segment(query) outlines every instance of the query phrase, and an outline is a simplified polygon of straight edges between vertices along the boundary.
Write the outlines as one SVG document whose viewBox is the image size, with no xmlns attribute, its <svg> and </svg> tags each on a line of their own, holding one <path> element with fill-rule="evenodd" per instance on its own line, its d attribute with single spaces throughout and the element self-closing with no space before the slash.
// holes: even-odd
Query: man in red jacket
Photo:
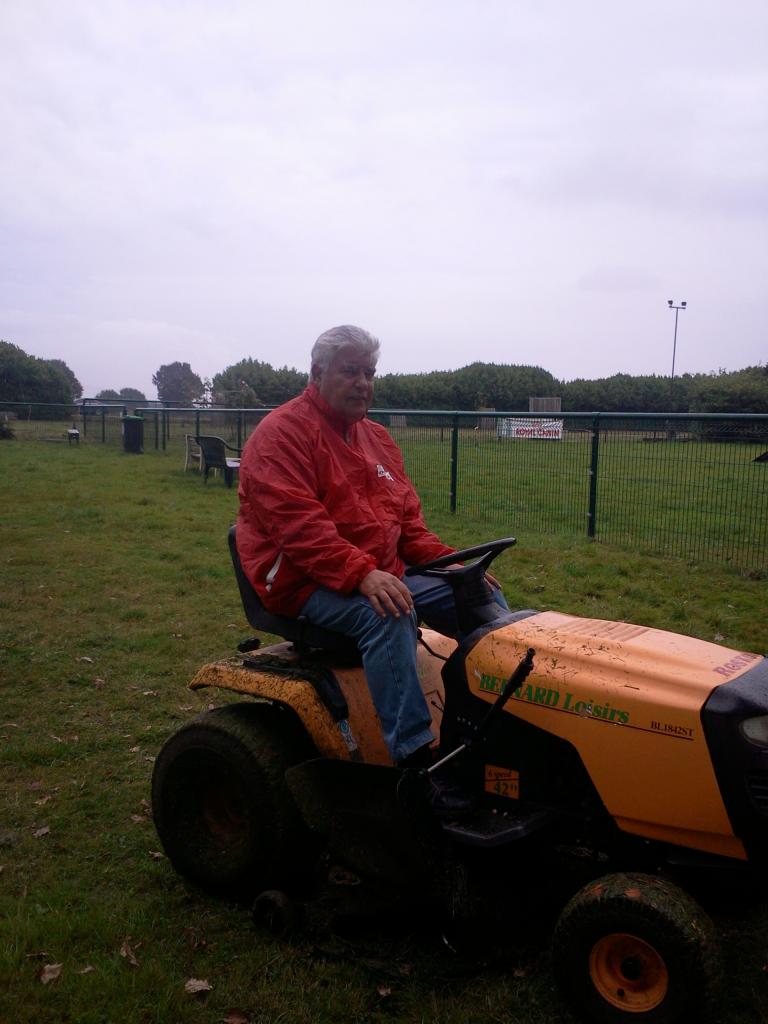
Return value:
<svg viewBox="0 0 768 1024">
<path fill-rule="evenodd" d="M 311 380 L 304 393 L 266 416 L 248 439 L 241 457 L 237 546 L 243 569 L 269 611 L 293 617 L 301 614 L 316 625 L 354 636 L 360 649 L 366 677 L 392 760 L 399 764 L 426 764 L 431 737 L 431 717 L 418 682 L 416 655 L 418 617 L 450 636 L 457 632 L 449 588 L 403 576 L 406 565 L 424 562 L 454 551 L 426 528 L 417 494 L 406 475 L 400 450 L 384 428 L 365 417 L 373 399 L 373 383 L 380 346 L 378 340 L 359 327 L 341 326 L 321 334 L 311 351 Z"/>
</svg>

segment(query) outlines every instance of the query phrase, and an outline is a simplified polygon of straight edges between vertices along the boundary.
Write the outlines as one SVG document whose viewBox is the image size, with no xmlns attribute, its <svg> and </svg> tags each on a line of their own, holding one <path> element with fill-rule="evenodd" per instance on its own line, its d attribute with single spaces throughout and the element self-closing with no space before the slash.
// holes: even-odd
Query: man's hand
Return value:
<svg viewBox="0 0 768 1024">
<path fill-rule="evenodd" d="M 403 613 L 408 614 L 413 610 L 413 601 L 411 593 L 405 584 L 395 576 L 382 570 L 372 570 L 361 582 L 358 588 L 361 594 L 368 598 L 374 609 L 381 618 L 385 618 L 390 614 L 397 618 Z"/>
</svg>

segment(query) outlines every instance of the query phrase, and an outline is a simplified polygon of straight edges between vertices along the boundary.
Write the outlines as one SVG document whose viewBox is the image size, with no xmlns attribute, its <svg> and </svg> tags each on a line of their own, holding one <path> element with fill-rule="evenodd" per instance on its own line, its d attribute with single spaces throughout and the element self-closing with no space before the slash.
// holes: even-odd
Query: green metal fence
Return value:
<svg viewBox="0 0 768 1024">
<path fill-rule="evenodd" d="M 553 419 L 552 414 L 517 413 L 472 415 L 446 412 L 442 426 L 426 426 L 435 416 L 421 418 L 410 412 L 389 427 L 405 454 L 407 467 L 427 507 L 454 511 L 461 516 L 498 522 L 502 533 L 524 529 L 586 535 L 606 542 L 693 559 L 727 561 L 746 570 L 768 571 L 768 416 L 563 414 L 554 418 L 560 430 L 541 438 L 525 433 L 525 425 Z M 521 437 L 506 436 L 502 425 L 513 419 L 524 425 Z"/>
<path fill-rule="evenodd" d="M 184 443 L 185 434 L 214 433 L 237 447 L 241 446 L 256 423 L 269 410 L 189 409 L 155 408 L 129 404 L 47 405 L 41 404 L 0 402 L 0 430 L 4 428 L 14 439 L 72 443 L 69 432 L 75 427 L 79 433 L 78 442 L 118 444 L 123 443 L 123 421 L 126 416 L 137 414 L 143 418 L 144 449 L 171 450 Z"/>
<path fill-rule="evenodd" d="M 740 415 L 552 414 L 395 410 L 372 410 L 371 417 L 385 424 L 401 447 L 407 467 L 426 508 L 497 524 L 503 534 L 523 530 L 577 534 L 637 549 L 708 561 L 727 561 L 746 571 L 768 572 L 768 415 Z M 239 448 L 268 409 L 138 409 L 134 411 L 144 417 L 144 447 L 175 455 L 182 465 L 186 435 L 215 434 Z M 73 422 L 77 424 L 81 442 L 121 443 L 124 409 L 113 407 L 35 407 L 0 403 L 0 426 L 6 420 L 18 439 L 65 440 Z"/>
</svg>

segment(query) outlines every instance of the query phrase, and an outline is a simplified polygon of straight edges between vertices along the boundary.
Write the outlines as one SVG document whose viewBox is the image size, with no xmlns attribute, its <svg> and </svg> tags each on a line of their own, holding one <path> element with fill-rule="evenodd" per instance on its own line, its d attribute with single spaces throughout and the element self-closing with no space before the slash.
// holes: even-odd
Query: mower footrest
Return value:
<svg viewBox="0 0 768 1024">
<path fill-rule="evenodd" d="M 522 809 L 495 814 L 487 810 L 476 812 L 460 819 L 446 821 L 442 823 L 443 832 L 454 841 L 463 845 L 491 848 L 514 842 L 529 836 L 554 820 L 556 814 L 546 809 Z"/>
</svg>

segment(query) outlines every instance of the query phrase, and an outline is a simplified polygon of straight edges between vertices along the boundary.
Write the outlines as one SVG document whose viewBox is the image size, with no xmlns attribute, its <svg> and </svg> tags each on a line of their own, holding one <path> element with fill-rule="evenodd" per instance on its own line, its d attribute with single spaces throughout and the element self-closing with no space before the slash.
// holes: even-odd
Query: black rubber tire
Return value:
<svg viewBox="0 0 768 1024">
<path fill-rule="evenodd" d="M 312 843 L 284 781 L 285 769 L 312 754 L 311 744 L 292 714 L 276 706 L 241 703 L 213 709 L 184 726 L 166 741 L 155 762 L 152 781 L 152 803 L 155 826 L 165 851 L 174 868 L 189 881 L 214 894 L 246 899 L 265 889 L 290 880 L 311 866 Z"/>
<path fill-rule="evenodd" d="M 654 876 L 638 874 L 616 874 L 603 877 L 581 889 L 564 908 L 555 930 L 552 947 L 555 975 L 566 1002 L 577 1016 L 591 1024 L 676 1024 L 702 1021 L 719 981 L 719 959 L 714 926 L 699 905 L 679 887 Z"/>
</svg>

